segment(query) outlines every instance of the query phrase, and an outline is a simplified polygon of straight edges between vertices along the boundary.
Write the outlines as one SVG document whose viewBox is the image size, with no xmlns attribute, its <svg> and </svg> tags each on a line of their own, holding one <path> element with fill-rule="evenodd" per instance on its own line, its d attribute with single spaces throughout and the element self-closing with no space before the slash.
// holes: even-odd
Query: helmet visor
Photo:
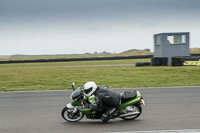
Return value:
<svg viewBox="0 0 200 133">
<path fill-rule="evenodd" d="M 91 92 L 93 87 L 90 87 L 90 88 L 83 91 L 87 94 Z"/>
</svg>

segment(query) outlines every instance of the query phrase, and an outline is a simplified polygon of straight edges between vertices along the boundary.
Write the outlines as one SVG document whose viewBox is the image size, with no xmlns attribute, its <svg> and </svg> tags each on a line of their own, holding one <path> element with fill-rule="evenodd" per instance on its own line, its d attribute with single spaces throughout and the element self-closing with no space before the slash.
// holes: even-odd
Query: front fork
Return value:
<svg viewBox="0 0 200 133">
<path fill-rule="evenodd" d="M 85 107 L 84 105 L 82 106 L 74 106 L 70 103 L 69 103 L 65 106 L 68 108 L 73 110 L 73 113 L 75 113 L 80 110 L 81 111 L 86 108 Z"/>
<path fill-rule="evenodd" d="M 66 106 L 67 108 L 72 109 L 73 109 L 73 113 L 76 113 L 78 110 L 76 106 L 72 106 L 71 102 L 70 104 L 69 102 Z"/>
</svg>

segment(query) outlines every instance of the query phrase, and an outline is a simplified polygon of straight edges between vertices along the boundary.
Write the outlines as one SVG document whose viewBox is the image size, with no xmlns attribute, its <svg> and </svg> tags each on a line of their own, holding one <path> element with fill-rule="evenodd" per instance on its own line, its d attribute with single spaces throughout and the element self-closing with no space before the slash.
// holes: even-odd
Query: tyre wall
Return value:
<svg viewBox="0 0 200 133">
<path fill-rule="evenodd" d="M 143 66 L 150 66 L 152 64 L 149 62 L 136 62 L 136 66 L 138 67 Z"/>
<path fill-rule="evenodd" d="M 183 57 L 172 57 L 172 66 L 200 66 L 200 56 L 191 56 L 187 57 L 181 56 Z"/>
<path fill-rule="evenodd" d="M 123 56 L 119 57 L 121 56 L 117 57 L 118 56 L 114 57 L 99 57 L 83 58 L 75 58 L 59 59 L 44 59 L 28 60 L 14 60 L 4 61 L 0 61 L 0 64 L 13 63 L 32 63 L 47 62 L 64 62 L 79 61 L 86 61 L 101 60 L 114 60 L 129 59 L 141 59 L 150 58 L 154 56 L 152 55 L 143 55 L 139 56 Z"/>
<path fill-rule="evenodd" d="M 154 66 L 167 66 L 168 64 L 168 57 L 152 57 L 151 60 L 151 65 Z"/>
</svg>

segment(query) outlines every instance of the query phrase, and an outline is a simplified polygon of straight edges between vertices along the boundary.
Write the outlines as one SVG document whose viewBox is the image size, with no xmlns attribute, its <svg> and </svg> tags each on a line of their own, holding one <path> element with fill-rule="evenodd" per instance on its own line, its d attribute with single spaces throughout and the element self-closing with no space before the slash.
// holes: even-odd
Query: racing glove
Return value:
<svg viewBox="0 0 200 133">
<path fill-rule="evenodd" d="M 87 103 L 86 102 L 85 107 L 88 108 L 95 109 L 94 105 Z"/>
</svg>

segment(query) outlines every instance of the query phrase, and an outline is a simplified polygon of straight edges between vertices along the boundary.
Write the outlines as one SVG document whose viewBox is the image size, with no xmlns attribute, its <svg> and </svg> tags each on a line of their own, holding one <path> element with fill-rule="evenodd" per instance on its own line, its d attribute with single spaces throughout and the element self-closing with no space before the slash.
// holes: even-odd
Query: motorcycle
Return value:
<svg viewBox="0 0 200 133">
<path fill-rule="evenodd" d="M 61 114 L 64 120 L 71 122 L 76 122 L 80 120 L 84 117 L 84 115 L 89 119 L 100 119 L 101 117 L 101 113 L 97 112 L 94 110 L 90 108 L 85 107 L 85 102 L 89 102 L 88 103 L 93 105 L 96 106 L 95 97 L 94 95 L 89 97 L 84 96 L 84 91 L 79 86 L 75 91 L 74 86 L 75 88 L 75 82 L 72 83 L 73 91 L 70 97 L 71 101 L 71 103 L 68 103 L 62 110 Z M 112 119 L 115 118 L 121 118 L 125 120 L 133 120 L 137 118 L 141 115 L 142 111 L 142 109 L 141 105 L 145 105 L 145 104 L 144 100 L 139 91 L 133 90 L 135 91 L 125 91 L 120 94 L 121 100 L 121 105 L 119 105 L 117 109 L 118 110 L 117 112 Z"/>
</svg>

